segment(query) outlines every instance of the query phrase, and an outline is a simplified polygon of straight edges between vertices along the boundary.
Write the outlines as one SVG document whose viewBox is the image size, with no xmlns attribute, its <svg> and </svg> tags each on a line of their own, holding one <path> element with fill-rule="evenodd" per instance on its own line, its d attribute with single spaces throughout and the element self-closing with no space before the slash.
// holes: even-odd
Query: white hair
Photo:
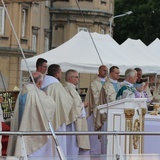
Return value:
<svg viewBox="0 0 160 160">
<path fill-rule="evenodd" d="M 77 71 L 73 69 L 68 69 L 70 70 L 67 70 L 65 74 L 65 79 L 67 83 L 69 78 L 70 77 L 74 74 L 72 73 L 79 73 Z"/>
<path fill-rule="evenodd" d="M 39 81 L 43 81 L 43 77 L 42 73 L 38 72 L 33 72 L 32 74 L 34 82 L 37 84 Z"/>
<path fill-rule="evenodd" d="M 125 72 L 125 79 L 127 79 L 129 77 L 134 77 L 136 73 L 136 70 L 135 70 L 131 68 L 129 70 L 128 68 Z"/>
</svg>

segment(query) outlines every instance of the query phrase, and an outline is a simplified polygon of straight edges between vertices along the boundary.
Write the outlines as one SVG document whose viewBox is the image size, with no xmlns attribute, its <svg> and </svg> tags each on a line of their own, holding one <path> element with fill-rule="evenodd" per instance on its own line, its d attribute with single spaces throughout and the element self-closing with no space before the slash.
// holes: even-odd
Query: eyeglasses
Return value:
<svg viewBox="0 0 160 160">
<path fill-rule="evenodd" d="M 46 66 L 40 66 L 46 68 L 48 67 Z"/>
<path fill-rule="evenodd" d="M 78 76 L 70 76 L 72 77 L 79 78 Z"/>
</svg>

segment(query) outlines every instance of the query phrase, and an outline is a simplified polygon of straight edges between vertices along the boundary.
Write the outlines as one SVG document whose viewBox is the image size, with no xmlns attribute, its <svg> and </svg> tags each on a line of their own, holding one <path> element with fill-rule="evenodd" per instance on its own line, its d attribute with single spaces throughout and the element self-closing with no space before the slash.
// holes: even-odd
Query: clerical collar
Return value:
<svg viewBox="0 0 160 160">
<path fill-rule="evenodd" d="M 124 83 L 128 84 L 130 87 L 134 87 L 132 86 L 134 85 L 129 82 L 125 80 L 124 79 Z"/>
<path fill-rule="evenodd" d="M 103 78 L 99 77 L 102 82 L 105 82 L 106 80 L 106 78 Z"/>
<path fill-rule="evenodd" d="M 114 79 L 109 78 L 112 83 L 118 83 L 118 81 L 116 80 L 112 80 Z"/>
<path fill-rule="evenodd" d="M 44 78 L 41 88 L 44 88 L 49 85 L 53 83 L 59 83 L 59 80 L 56 78 L 52 76 L 48 75 L 47 74 Z"/>
<path fill-rule="evenodd" d="M 141 79 L 138 83 L 138 81 L 135 82 L 138 84 L 144 83 L 143 82 Z"/>
<path fill-rule="evenodd" d="M 76 90 L 76 85 L 73 84 L 69 82 L 67 82 L 65 83 L 75 88 Z"/>
</svg>

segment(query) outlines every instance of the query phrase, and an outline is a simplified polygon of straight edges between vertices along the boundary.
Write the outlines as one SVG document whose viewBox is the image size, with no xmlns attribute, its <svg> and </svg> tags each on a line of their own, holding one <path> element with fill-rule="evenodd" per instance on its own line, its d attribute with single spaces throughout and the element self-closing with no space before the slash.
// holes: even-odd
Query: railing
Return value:
<svg viewBox="0 0 160 160">
<path fill-rule="evenodd" d="M 151 159 L 158 160 L 160 159 L 160 155 L 156 154 L 141 154 L 135 155 L 129 154 L 131 155 L 86 155 L 68 156 L 67 155 L 66 160 L 98 160 L 106 160 L 110 159 L 115 160 L 134 160 L 132 159 L 141 160 L 149 160 Z M 92 132 L 66 132 L 63 131 L 59 132 L 55 132 L 55 135 L 111 135 L 115 136 L 120 135 L 149 135 L 160 136 L 160 132 L 132 132 L 118 131 L 114 131 L 102 132 L 98 131 Z M 49 131 L 44 132 L 38 131 L 34 132 L 29 131 L 13 132 L 8 132 L 2 131 L 1 130 L 0 135 L 15 135 L 23 137 L 24 136 L 38 136 L 36 135 L 48 136 L 48 135 L 52 136 L 52 133 Z M 0 157 L 1 160 L 25 160 L 25 158 L 23 157 L 12 157 L 8 156 L 10 157 Z M 28 160 L 42 160 L 44 157 L 29 157 Z M 46 157 L 45 156 L 45 160 L 59 160 L 59 157 Z"/>
<path fill-rule="evenodd" d="M 95 156 L 89 155 L 91 156 L 85 155 L 81 155 L 77 156 L 67 156 L 67 160 L 122 160 L 117 156 L 119 155 L 111 155 L 113 156 L 105 155 L 101 155 Z M 123 155 L 123 159 L 128 160 L 158 160 L 160 159 L 160 155 L 151 154 L 149 155 Z M 23 157 L 13 157 L 7 156 L 9 157 L 0 157 L 0 160 L 24 160 Z M 27 159 L 29 160 L 44 160 L 44 158 L 40 157 L 33 157 L 31 158 L 31 157 Z M 59 160 L 59 158 L 57 157 L 45 157 L 45 160 Z"/>
<path fill-rule="evenodd" d="M 160 136 L 160 132 L 133 132 L 117 131 L 112 131 L 104 132 L 100 131 L 88 132 L 70 132 L 60 131 L 62 132 L 58 131 L 60 132 L 55 132 L 55 135 L 114 135 L 112 136 L 121 135 L 153 135 Z M 26 136 L 33 135 L 33 136 L 40 135 L 44 136 L 51 135 L 52 135 L 50 131 L 43 132 L 39 131 L 33 132 L 29 131 L 25 132 L 27 131 L 15 132 L 6 132 L 2 131 L 1 130 L 0 135 L 13 135 Z"/>
</svg>

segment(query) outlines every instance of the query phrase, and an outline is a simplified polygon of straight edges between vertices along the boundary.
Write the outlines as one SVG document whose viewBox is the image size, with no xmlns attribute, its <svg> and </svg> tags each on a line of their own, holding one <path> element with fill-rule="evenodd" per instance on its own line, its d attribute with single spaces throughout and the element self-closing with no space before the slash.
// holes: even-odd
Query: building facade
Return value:
<svg viewBox="0 0 160 160">
<path fill-rule="evenodd" d="M 112 15 L 113 15 L 114 9 L 114 0 L 51 0 L 51 6 L 50 10 L 51 16 L 51 25 L 52 35 L 51 48 L 54 48 L 58 46 L 68 40 L 81 30 L 85 30 L 85 31 L 89 30 L 91 32 L 96 32 L 100 33 L 105 34 L 109 33 L 109 20 Z"/>
<path fill-rule="evenodd" d="M 82 30 L 91 32 L 95 32 L 103 34 L 109 34 L 109 19 L 113 16 L 114 10 L 114 0 L 51 0 L 51 6 L 50 10 L 51 20 L 51 29 L 52 35 L 51 44 L 50 48 L 52 49 L 67 41 L 80 31 Z M 82 92 L 85 92 L 88 87 L 90 82 L 94 77 L 96 75 L 90 74 L 80 74 L 80 82 L 79 87 L 81 88 Z M 63 74 L 62 81 L 63 82 L 64 80 L 64 76 Z"/>
<path fill-rule="evenodd" d="M 4 7 L 1 4 L 0 9 L 0 69 L 1 73 L 0 82 L 0 88 L 1 92 L 5 87 L 7 91 L 8 90 L 13 90 L 14 86 L 19 86 L 20 82 L 20 64 L 22 57 L 21 46 L 26 58 L 42 53 L 49 50 L 50 23 L 49 6 L 48 0 L 47 2 L 40 2 L 32 3 L 34 2 L 22 3 L 12 3 L 6 4 L 6 8 L 14 28 L 14 31 L 12 28 Z M 17 40 L 15 34 L 15 32 L 17 36 Z M 19 43 L 20 45 L 21 47 L 19 47 Z M 4 80 L 4 84 L 2 83 Z"/>
<path fill-rule="evenodd" d="M 10 3 L 6 4 L 6 8 L 12 22 L 19 42 L 26 58 L 31 57 L 35 55 L 43 53 L 58 46 L 71 38 L 78 32 L 81 30 L 100 33 L 105 34 L 109 33 L 109 18 L 113 15 L 114 7 L 114 0 L 53 0 L 49 1 L 20 3 Z M 22 54 L 13 30 L 10 24 L 6 13 L 4 7 L 0 4 L 0 72 L 1 76 L 0 81 L 0 90 L 13 90 L 14 87 L 20 85 L 20 63 L 22 58 Z"/>
</svg>

